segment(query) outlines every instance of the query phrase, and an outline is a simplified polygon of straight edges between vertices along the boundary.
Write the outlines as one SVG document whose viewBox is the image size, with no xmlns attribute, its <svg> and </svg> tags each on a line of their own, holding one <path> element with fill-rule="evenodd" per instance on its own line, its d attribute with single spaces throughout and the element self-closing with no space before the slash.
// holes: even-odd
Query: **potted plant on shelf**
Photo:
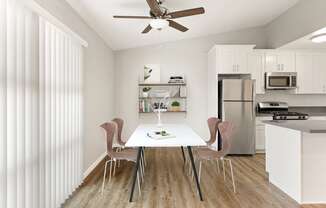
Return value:
<svg viewBox="0 0 326 208">
<path fill-rule="evenodd" d="M 171 105 L 171 111 L 176 112 L 180 111 L 180 102 L 176 101 L 173 101 Z"/>
<path fill-rule="evenodd" d="M 148 97 L 149 92 L 151 89 L 151 87 L 145 87 L 142 89 L 143 93 L 143 97 Z"/>
</svg>

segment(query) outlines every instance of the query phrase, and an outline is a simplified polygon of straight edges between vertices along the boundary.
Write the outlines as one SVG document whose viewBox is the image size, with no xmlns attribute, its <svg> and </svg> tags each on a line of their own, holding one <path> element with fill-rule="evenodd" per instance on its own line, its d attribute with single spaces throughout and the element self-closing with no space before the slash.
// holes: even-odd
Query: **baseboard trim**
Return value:
<svg viewBox="0 0 326 208">
<path fill-rule="evenodd" d="M 101 153 L 101 156 L 96 159 L 95 162 L 92 163 L 87 169 L 84 173 L 83 175 L 84 177 L 84 182 L 88 177 L 88 176 L 92 175 L 92 174 L 97 168 L 105 158 L 107 155 L 107 154 L 105 151 L 102 155 Z"/>
</svg>

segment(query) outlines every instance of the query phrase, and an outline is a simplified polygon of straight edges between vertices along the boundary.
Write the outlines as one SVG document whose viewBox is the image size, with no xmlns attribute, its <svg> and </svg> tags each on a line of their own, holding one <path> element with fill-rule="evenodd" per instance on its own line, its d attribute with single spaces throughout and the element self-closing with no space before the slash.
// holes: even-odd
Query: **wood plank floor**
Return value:
<svg viewBox="0 0 326 208">
<path fill-rule="evenodd" d="M 268 183 L 267 176 L 264 170 L 265 163 L 265 159 L 264 155 L 257 155 L 253 157 L 232 157 L 234 167 L 237 190 L 237 194 L 233 193 L 229 174 L 227 174 L 227 182 L 224 182 L 222 174 L 218 176 L 216 164 L 210 163 L 205 163 L 203 167 L 201 184 L 204 197 L 204 202 L 200 201 L 197 194 L 195 184 L 185 172 L 183 168 L 183 162 L 180 149 L 152 149 L 147 151 L 147 163 L 145 180 L 142 186 L 142 192 L 140 198 L 135 188 L 134 203 L 128 203 L 133 163 L 123 163 L 121 167 L 117 169 L 116 175 L 111 182 L 106 184 L 103 196 L 100 192 L 102 180 L 102 171 L 97 174 L 86 184 L 77 191 L 63 206 L 65 208 L 138 208 L 152 208 L 156 207 L 163 208 L 181 208 L 185 207 L 194 208 L 252 208 L 256 207 L 263 208 L 299 208 L 300 206 L 281 191 L 274 186 Z M 326 205 L 308 205 L 300 207 L 309 208 L 324 208 Z"/>
</svg>

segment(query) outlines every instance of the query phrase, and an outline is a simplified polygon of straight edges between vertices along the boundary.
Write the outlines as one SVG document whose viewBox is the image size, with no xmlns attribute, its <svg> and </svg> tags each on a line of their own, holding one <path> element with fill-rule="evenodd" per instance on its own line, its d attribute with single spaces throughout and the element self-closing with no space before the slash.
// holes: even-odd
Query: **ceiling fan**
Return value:
<svg viewBox="0 0 326 208">
<path fill-rule="evenodd" d="M 142 31 L 143 34 L 147 33 L 153 29 L 157 29 L 160 30 L 165 27 L 169 26 L 173 28 L 182 32 L 185 32 L 189 30 L 188 28 L 174 21 L 173 19 L 190 16 L 196 15 L 203 14 L 205 13 L 205 9 L 202 7 L 173 12 L 171 12 L 166 8 L 162 6 L 163 1 L 161 0 L 146 0 L 148 5 L 150 8 L 150 16 L 113 16 L 114 18 L 135 19 L 152 19 L 152 20 L 148 26 Z"/>
</svg>

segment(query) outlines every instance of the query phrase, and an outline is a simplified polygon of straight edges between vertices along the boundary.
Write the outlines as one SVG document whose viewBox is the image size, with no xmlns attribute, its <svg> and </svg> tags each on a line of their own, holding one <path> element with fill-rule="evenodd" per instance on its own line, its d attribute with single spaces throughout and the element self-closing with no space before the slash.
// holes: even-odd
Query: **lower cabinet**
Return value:
<svg viewBox="0 0 326 208">
<path fill-rule="evenodd" d="M 272 120 L 272 117 L 256 117 L 256 153 L 265 153 L 266 146 L 265 135 L 265 124 L 261 121 Z M 313 116 L 309 117 L 309 120 L 326 120 L 326 115 L 324 116 Z"/>
<path fill-rule="evenodd" d="M 264 153 L 265 151 L 265 126 L 263 126 L 257 125 L 256 128 L 256 152 L 259 153 Z"/>
<path fill-rule="evenodd" d="M 265 124 L 261 121 L 268 120 L 272 120 L 272 117 L 256 117 L 256 153 L 265 153 Z"/>
</svg>

